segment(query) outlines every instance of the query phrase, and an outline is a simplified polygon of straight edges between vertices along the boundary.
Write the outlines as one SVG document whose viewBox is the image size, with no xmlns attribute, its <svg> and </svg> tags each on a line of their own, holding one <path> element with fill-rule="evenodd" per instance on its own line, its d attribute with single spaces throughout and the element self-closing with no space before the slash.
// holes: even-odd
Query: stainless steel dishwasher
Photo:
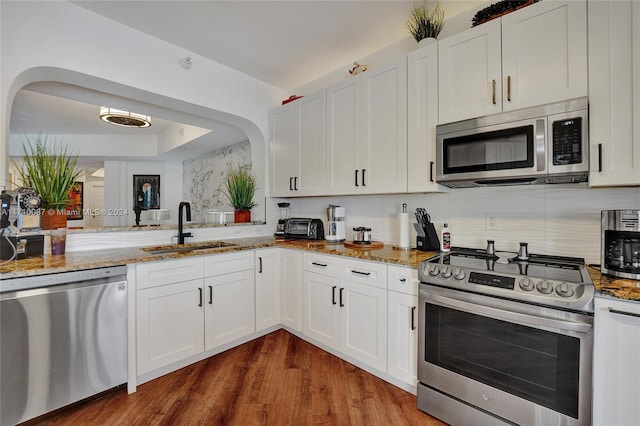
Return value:
<svg viewBox="0 0 640 426">
<path fill-rule="evenodd" d="M 0 280 L 0 426 L 11 425 L 31 419 L 125 383 L 127 379 L 127 295 L 126 266 L 113 267 Z"/>
</svg>

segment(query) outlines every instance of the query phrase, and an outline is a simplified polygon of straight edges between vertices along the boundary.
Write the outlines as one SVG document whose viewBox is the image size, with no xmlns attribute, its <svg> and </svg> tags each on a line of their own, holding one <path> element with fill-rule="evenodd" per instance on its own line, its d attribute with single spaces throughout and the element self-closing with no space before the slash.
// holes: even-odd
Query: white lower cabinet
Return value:
<svg viewBox="0 0 640 426">
<path fill-rule="evenodd" d="M 386 363 L 387 343 L 386 338 L 387 322 L 386 265 L 369 262 L 342 259 L 335 257 L 304 254 L 304 319 L 303 332 L 307 337 L 365 363 L 381 371 L 386 371 Z M 326 274 L 321 273 L 317 268 L 325 268 Z"/>
<path fill-rule="evenodd" d="M 595 297 L 594 326 L 593 413 L 593 425 L 597 426 L 612 425 L 640 425 L 640 303 L 620 300 Z"/>
<path fill-rule="evenodd" d="M 199 298 L 202 289 L 203 280 L 199 279 L 144 289 L 137 291 L 137 374 L 143 374 L 200 353 L 204 350 L 203 333 L 204 335 L 203 308 Z"/>
<path fill-rule="evenodd" d="M 136 265 L 136 374 L 141 375 L 181 361 L 255 332 L 254 269 L 254 250 L 249 250 L 242 252 L 203 256 L 195 256 Z"/>
<path fill-rule="evenodd" d="M 255 311 L 256 331 L 260 331 L 279 324 L 280 322 L 280 282 L 281 278 L 280 255 L 280 249 L 276 248 L 256 250 L 255 255 Z"/>
<path fill-rule="evenodd" d="M 295 331 L 300 331 L 302 328 L 302 287 L 302 253 L 296 250 L 280 249 L 280 293 L 281 297 L 280 304 L 280 319 L 281 323 Z"/>
<path fill-rule="evenodd" d="M 319 274 L 314 272 L 304 271 L 303 276 L 304 289 L 303 304 L 304 317 L 303 326 L 303 334 L 318 342 L 334 349 L 339 349 L 339 322 L 340 318 L 338 300 L 339 287 L 340 283 L 338 278 Z"/>
<path fill-rule="evenodd" d="M 417 348 L 418 334 L 417 330 L 418 314 L 418 289 L 419 283 L 417 269 L 393 266 L 389 266 L 388 279 L 388 364 L 387 373 L 413 386 L 417 385 Z"/>
<path fill-rule="evenodd" d="M 207 294 L 205 308 L 205 350 L 209 350 L 255 332 L 254 289 L 254 270 L 249 270 L 205 278 L 204 283 Z"/>
<path fill-rule="evenodd" d="M 204 265 L 205 277 L 204 282 L 206 295 L 205 308 L 205 350 L 209 350 L 255 332 L 255 302 L 254 251 L 241 251 L 217 255 L 212 255 L 204 257 Z"/>
</svg>

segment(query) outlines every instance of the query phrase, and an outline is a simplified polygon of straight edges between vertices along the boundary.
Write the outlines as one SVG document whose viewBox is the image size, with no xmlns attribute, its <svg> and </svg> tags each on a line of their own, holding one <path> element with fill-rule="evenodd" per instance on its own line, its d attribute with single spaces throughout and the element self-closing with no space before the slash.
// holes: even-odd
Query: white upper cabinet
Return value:
<svg viewBox="0 0 640 426">
<path fill-rule="evenodd" d="M 636 1 L 594 1 L 589 3 L 589 52 L 590 168 L 589 182 L 591 186 L 611 186 L 640 185 L 640 94 L 640 3 Z"/>
<path fill-rule="evenodd" d="M 440 87 L 439 122 L 444 123 L 580 97 L 587 95 L 587 35 L 586 0 L 555 1 L 548 0 L 534 4 L 439 41 L 439 83 Z"/>
<path fill-rule="evenodd" d="M 436 145 L 435 132 L 438 118 L 438 44 L 434 40 L 432 44 L 409 53 L 407 63 L 407 85 L 408 121 L 407 136 L 408 140 L 407 173 L 408 192 L 429 192 L 438 191 L 439 187 L 435 180 L 435 173 Z"/>
<path fill-rule="evenodd" d="M 270 176 L 271 196 L 280 196 L 285 197 L 319 195 L 324 194 L 326 182 L 326 138 L 325 134 L 326 126 L 326 99 L 324 90 L 319 93 L 303 97 L 284 106 L 270 112 L 270 144 L 271 166 Z"/>
<path fill-rule="evenodd" d="M 327 195 L 406 192 L 407 186 L 407 97 L 406 57 L 399 60 L 372 68 L 363 73 L 327 88 Z"/>
<path fill-rule="evenodd" d="M 487 115 L 501 111 L 501 38 L 500 19 L 495 19 L 486 23 L 438 41 L 439 91 L 439 123 L 445 123 L 475 117 Z"/>
</svg>

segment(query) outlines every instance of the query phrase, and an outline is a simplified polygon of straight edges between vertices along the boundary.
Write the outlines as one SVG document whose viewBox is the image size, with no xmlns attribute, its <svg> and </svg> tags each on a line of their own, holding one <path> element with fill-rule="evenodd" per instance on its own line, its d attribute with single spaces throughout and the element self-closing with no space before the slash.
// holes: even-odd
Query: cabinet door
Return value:
<svg viewBox="0 0 640 426">
<path fill-rule="evenodd" d="M 349 79 L 327 88 L 327 186 L 326 190 L 327 194 L 349 194 L 354 192 L 361 183 L 360 167 L 362 128 L 362 78 L 358 76 Z"/>
<path fill-rule="evenodd" d="M 589 3 L 589 79 L 590 151 L 591 172 L 588 183 L 592 186 L 640 185 L 640 93 L 640 14 L 640 4 L 636 1 L 596 1 Z"/>
<path fill-rule="evenodd" d="M 340 316 L 340 351 L 373 367 L 383 372 L 387 372 L 387 290 L 355 282 L 341 280 L 339 292 Z"/>
<path fill-rule="evenodd" d="M 301 331 L 302 282 L 302 270 L 301 266 L 302 253 L 295 250 L 280 249 L 280 260 L 281 308 L 280 316 L 282 324 L 296 331 Z"/>
<path fill-rule="evenodd" d="M 638 389 L 640 382 L 640 309 L 640 303 L 600 298 L 595 298 L 594 329 L 593 424 L 597 426 L 614 425 L 640 425 L 640 393 Z"/>
<path fill-rule="evenodd" d="M 294 180 L 294 196 L 324 195 L 326 188 L 326 90 L 317 94 L 304 97 L 296 101 L 298 105 L 299 137 L 299 167 L 296 176 L 298 180 Z"/>
<path fill-rule="evenodd" d="M 204 350 L 204 332 L 202 290 L 203 280 L 199 279 L 138 290 L 136 303 L 137 311 L 137 374 L 143 374 L 200 353 Z"/>
<path fill-rule="evenodd" d="M 297 106 L 294 101 L 269 113 L 270 119 L 270 135 L 269 148 L 271 159 L 271 168 L 270 172 L 271 182 L 271 196 L 291 196 L 293 192 L 294 177 L 297 176 L 299 167 L 299 154 L 298 111 Z"/>
<path fill-rule="evenodd" d="M 418 296 L 391 291 L 388 291 L 388 374 L 414 386 L 417 384 L 417 320 Z"/>
<path fill-rule="evenodd" d="M 579 97 L 587 96 L 587 37 L 586 0 L 572 0 L 567 2 L 545 1 L 526 7 L 502 17 L 502 77 L 503 111 L 511 110 Z"/>
<path fill-rule="evenodd" d="M 279 248 L 271 249 L 257 250 L 255 253 L 255 261 L 256 265 L 255 274 L 255 305 L 256 331 L 260 331 L 280 323 L 280 273 Z"/>
<path fill-rule="evenodd" d="M 436 141 L 435 137 L 436 127 L 438 123 L 438 45 L 436 41 L 431 44 L 408 54 L 408 89 L 407 93 L 408 99 L 408 158 L 408 192 L 431 192 L 440 190 L 435 180 Z"/>
<path fill-rule="evenodd" d="M 329 347 L 336 349 L 340 348 L 339 325 L 340 314 L 338 309 L 339 289 L 339 280 L 336 278 L 305 271 L 303 275 L 303 284 L 304 288 L 303 293 L 304 300 L 303 305 L 304 318 L 303 323 L 303 333 L 310 338 Z"/>
<path fill-rule="evenodd" d="M 501 57 L 501 26 L 499 18 L 438 41 L 439 70 L 438 74 L 439 84 L 439 123 L 445 123 L 492 114 L 502 110 Z"/>
<path fill-rule="evenodd" d="M 244 271 L 205 278 L 205 349 L 208 350 L 253 333 L 255 329 L 254 288 L 254 271 L 249 269 Z"/>
<path fill-rule="evenodd" d="M 407 188 L 407 73 L 406 56 L 401 59 L 369 70 L 361 75 L 363 82 L 363 128 L 360 169 L 361 177 L 360 187 L 358 193 L 385 193 L 406 192 Z"/>
</svg>

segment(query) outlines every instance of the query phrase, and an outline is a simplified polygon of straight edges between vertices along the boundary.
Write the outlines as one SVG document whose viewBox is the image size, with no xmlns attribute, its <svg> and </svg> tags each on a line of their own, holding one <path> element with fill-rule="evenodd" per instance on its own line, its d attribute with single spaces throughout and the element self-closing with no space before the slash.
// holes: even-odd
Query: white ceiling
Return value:
<svg viewBox="0 0 640 426">
<path fill-rule="evenodd" d="M 72 1 L 77 5 L 232 68 L 283 89 L 290 90 L 320 77 L 391 44 L 408 37 L 405 24 L 414 2 L 401 0 L 385 1 L 368 0 L 352 1 L 345 0 L 331 1 L 292 0 L 288 1 L 215 1 L 170 0 L 164 1 L 107 1 Z M 64 87 L 62 91 L 54 85 L 32 85 L 18 93 L 12 109 L 10 132 L 16 134 L 39 132 L 46 133 L 91 134 L 129 134 L 142 131 L 156 135 L 172 123 L 170 114 L 135 111 L 152 115 L 153 123 L 149 129 L 125 129 L 104 123 L 97 118 L 97 108 L 108 94 L 94 93 L 77 93 L 77 88 Z M 212 123 L 214 141 L 199 141 L 204 146 L 215 144 L 222 146 L 246 140 L 246 136 L 238 129 L 223 123 Z M 447 18 L 476 5 L 478 0 L 440 0 Z"/>
</svg>

